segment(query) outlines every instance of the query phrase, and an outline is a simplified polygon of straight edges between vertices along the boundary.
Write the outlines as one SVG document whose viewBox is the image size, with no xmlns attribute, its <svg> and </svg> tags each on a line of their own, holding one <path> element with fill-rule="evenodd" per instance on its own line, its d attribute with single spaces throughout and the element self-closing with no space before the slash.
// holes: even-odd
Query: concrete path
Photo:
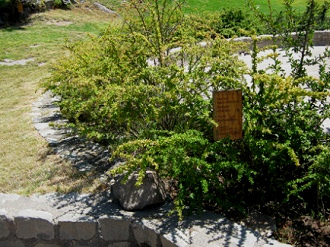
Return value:
<svg viewBox="0 0 330 247">
<path fill-rule="evenodd" d="M 284 70 L 285 75 L 289 76 L 291 71 L 291 67 L 287 57 L 286 58 L 285 53 L 282 49 L 278 49 L 277 51 L 279 55 L 278 59 L 281 61 L 283 70 Z M 322 56 L 325 51 L 326 51 L 327 47 L 325 46 L 315 46 L 315 47 L 311 49 L 312 53 L 312 57 L 310 58 L 316 58 Z M 308 75 L 317 78 L 319 78 L 319 69 L 318 65 L 314 65 L 310 66 L 306 66 L 306 68 Z M 239 54 L 239 58 L 246 63 L 249 68 L 252 68 L 252 59 L 250 55 L 243 54 Z M 272 59 L 268 58 L 258 65 L 258 70 L 265 70 L 273 63 Z M 322 126 L 325 132 L 330 132 L 330 120 L 329 118 L 324 121 L 324 122 Z M 329 57 L 324 60 L 327 66 L 326 72 L 330 70 L 330 57 Z M 262 52 L 258 55 L 261 57 L 271 53 L 271 51 L 264 51 L 266 52 Z M 328 97 L 328 103 L 330 103 L 330 97 Z M 298 58 L 298 55 L 295 55 L 294 58 Z M 248 82 L 251 79 L 247 77 Z"/>
<path fill-rule="evenodd" d="M 286 76 L 290 75 L 291 69 L 291 67 L 288 59 L 285 55 L 285 51 L 281 49 L 277 49 L 277 52 L 279 55 L 278 59 L 282 62 L 282 68 L 284 69 Z M 311 49 L 312 53 L 312 57 L 309 58 L 316 58 L 322 56 L 326 49 L 326 46 L 315 46 L 315 47 Z M 312 76 L 319 79 L 319 75 L 318 71 L 319 69 L 317 65 L 311 65 L 313 66 L 308 66 L 306 67 L 308 75 Z M 242 54 L 238 57 L 245 62 L 248 66 L 250 69 L 252 66 L 252 59 L 250 55 L 249 55 Z M 272 62 L 273 61 L 269 58 L 265 59 L 262 63 L 258 65 L 258 70 L 265 70 Z M 328 72 L 330 68 L 330 59 L 329 57 L 325 59 L 325 61 L 328 67 L 327 70 Z M 260 52 L 259 57 L 261 57 L 271 53 L 271 51 L 266 51 L 264 52 Z M 296 53 L 293 58 L 298 59 L 299 57 Z"/>
</svg>

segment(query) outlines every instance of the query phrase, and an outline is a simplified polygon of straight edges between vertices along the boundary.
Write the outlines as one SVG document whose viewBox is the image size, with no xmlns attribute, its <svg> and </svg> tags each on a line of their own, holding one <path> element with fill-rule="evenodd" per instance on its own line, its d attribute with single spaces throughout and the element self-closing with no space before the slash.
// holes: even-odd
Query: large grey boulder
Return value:
<svg viewBox="0 0 330 247">
<path fill-rule="evenodd" d="M 133 173 L 128 179 L 126 183 L 123 183 L 124 176 L 119 176 L 115 181 L 111 187 L 112 196 L 114 200 L 119 202 L 122 207 L 126 210 L 131 211 L 142 209 L 149 205 L 159 204 L 165 202 L 166 195 L 165 190 L 165 186 L 162 180 L 158 177 L 156 173 L 151 171 L 147 171 L 145 176 L 143 180 L 143 184 L 140 186 L 136 186 L 138 175 L 137 173 Z"/>
</svg>

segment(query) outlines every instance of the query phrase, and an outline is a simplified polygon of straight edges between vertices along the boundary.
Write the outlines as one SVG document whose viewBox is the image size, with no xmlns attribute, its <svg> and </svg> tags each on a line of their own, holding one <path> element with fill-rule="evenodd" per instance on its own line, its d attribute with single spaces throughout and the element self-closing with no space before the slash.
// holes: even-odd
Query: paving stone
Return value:
<svg viewBox="0 0 330 247">
<path fill-rule="evenodd" d="M 177 229 L 172 232 L 167 234 L 163 234 L 160 237 L 162 247 L 177 247 L 189 246 L 190 243 L 189 238 L 189 237 Z M 202 246 L 204 246 L 203 244 Z"/>
<path fill-rule="evenodd" d="M 19 240 L 3 240 L 5 241 L 0 241 L 0 247 L 25 247 L 25 246 L 23 242 Z"/>
<path fill-rule="evenodd" d="M 265 244 L 262 245 L 262 247 L 291 247 L 291 245 L 286 244 L 278 242 L 277 240 L 273 239 L 268 239 Z"/>
<path fill-rule="evenodd" d="M 16 194 L 5 194 L 1 193 L 0 196 L 0 203 L 3 204 L 7 202 L 8 201 L 15 201 L 20 198 L 20 196 Z"/>
<path fill-rule="evenodd" d="M 152 247 L 156 247 L 161 246 L 160 236 L 157 233 L 154 229 L 150 228 L 145 224 L 141 222 L 134 222 L 132 225 L 132 227 L 134 235 L 135 240 L 140 246 L 147 245 Z"/>
<path fill-rule="evenodd" d="M 60 246 L 55 244 L 51 244 L 37 243 L 39 244 L 35 245 L 35 247 L 62 247 Z"/>
<path fill-rule="evenodd" d="M 161 242 L 161 246 L 164 247 L 176 247 L 179 246 L 173 243 L 163 236 L 161 234 L 160 238 Z"/>
<path fill-rule="evenodd" d="M 207 212 L 200 216 L 190 217 L 190 221 L 188 225 L 184 226 L 186 230 L 189 230 L 188 236 L 192 246 L 196 247 L 203 246 L 219 246 L 242 247 L 246 247 L 255 246 L 255 245 L 260 237 L 260 234 L 254 231 L 252 231 L 241 225 L 235 223 L 225 218 L 213 213 Z"/>
<path fill-rule="evenodd" d="M 108 247 L 128 247 L 133 245 L 129 242 L 116 242 L 118 243 L 109 244 Z"/>
<path fill-rule="evenodd" d="M 99 219 L 99 223 L 101 227 L 102 238 L 107 241 L 128 241 L 131 239 L 130 236 L 130 230 L 131 222 L 128 220 L 124 219 L 121 217 L 102 217 Z"/>
<path fill-rule="evenodd" d="M 63 123 L 67 123 L 68 121 L 62 118 L 59 107 L 53 103 L 60 100 L 58 97 L 54 97 L 50 91 L 47 91 L 34 105 L 31 116 L 33 119 L 34 125 L 39 134 L 44 137 L 51 147 L 54 147 L 55 152 L 63 158 L 70 161 L 77 167 L 79 171 L 84 172 L 103 166 L 108 168 L 110 155 L 108 152 L 104 153 L 103 151 L 107 151 L 103 147 L 96 143 L 89 142 L 78 136 L 68 137 L 72 130 L 63 126 Z M 97 151 L 97 155 L 90 155 L 90 151 Z"/>
<path fill-rule="evenodd" d="M 92 238 L 96 235 L 97 224 L 95 220 L 93 218 L 85 216 L 79 215 L 70 214 L 66 214 L 58 219 L 58 224 L 60 227 L 60 237 L 61 239 L 70 240 L 88 240 Z"/>
<path fill-rule="evenodd" d="M 0 239 L 6 238 L 10 235 L 9 220 L 7 215 L 7 211 L 3 209 L 0 209 Z"/>
<path fill-rule="evenodd" d="M 16 235 L 18 238 L 25 239 L 36 238 L 49 240 L 54 238 L 54 232 L 53 217 L 49 212 L 33 210 L 34 209 L 27 209 L 19 212 L 14 219 L 16 224 Z"/>
</svg>

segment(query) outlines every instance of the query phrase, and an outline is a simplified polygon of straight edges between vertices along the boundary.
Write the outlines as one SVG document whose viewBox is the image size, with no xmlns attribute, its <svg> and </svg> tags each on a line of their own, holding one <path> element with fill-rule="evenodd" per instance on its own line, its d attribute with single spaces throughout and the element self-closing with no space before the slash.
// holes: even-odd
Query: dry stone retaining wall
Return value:
<svg viewBox="0 0 330 247">
<path fill-rule="evenodd" d="M 129 212 L 121 210 L 117 204 L 111 202 L 107 194 L 92 195 L 71 193 L 67 195 L 54 194 L 36 195 L 29 197 L 20 196 L 13 194 L 0 194 L 0 247 L 111 247 L 129 247 L 133 246 L 154 247 L 194 246 L 196 247 L 219 246 L 273 247 L 288 246 L 270 238 L 265 238 L 258 232 L 247 228 L 242 225 L 234 223 L 219 215 L 208 212 L 198 215 L 191 216 L 180 222 L 175 215 L 169 216 L 168 214 L 173 207 L 171 203 L 137 212 Z"/>
</svg>

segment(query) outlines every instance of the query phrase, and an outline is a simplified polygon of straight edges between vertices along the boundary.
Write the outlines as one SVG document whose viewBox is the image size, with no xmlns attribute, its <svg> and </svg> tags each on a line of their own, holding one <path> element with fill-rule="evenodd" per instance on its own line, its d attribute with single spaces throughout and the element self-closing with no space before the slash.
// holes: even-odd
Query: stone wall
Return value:
<svg viewBox="0 0 330 247">
<path fill-rule="evenodd" d="M 330 30 L 326 30 L 322 31 L 315 31 L 314 34 L 313 42 L 314 46 L 326 46 L 330 45 Z M 264 47 L 270 45 L 272 45 L 271 35 L 261 35 L 260 38 L 266 38 L 257 42 L 259 47 Z M 240 37 L 235 39 L 233 41 L 252 42 L 252 39 L 249 37 Z M 280 47 L 280 39 L 278 39 L 278 44 Z M 295 33 L 292 33 L 293 37 L 295 37 Z"/>
<path fill-rule="evenodd" d="M 242 247 L 263 246 L 288 246 L 242 225 L 230 221 L 219 215 L 208 212 L 197 215 L 186 217 L 184 221 L 180 222 L 174 213 L 171 217 L 168 213 L 174 208 L 170 203 L 136 212 L 129 212 L 121 210 L 118 205 L 112 202 L 107 194 L 94 195 L 80 194 L 73 193 L 66 195 L 55 194 L 37 195 L 26 197 L 13 194 L 0 194 L 0 247 L 111 247 L 129 247 L 133 246 L 154 247 L 194 246 L 198 247 L 217 246 L 238 246 Z"/>
<path fill-rule="evenodd" d="M 330 30 L 325 30 L 323 31 L 317 31 L 314 33 L 314 37 L 313 42 L 315 46 L 326 46 L 330 45 Z"/>
</svg>

